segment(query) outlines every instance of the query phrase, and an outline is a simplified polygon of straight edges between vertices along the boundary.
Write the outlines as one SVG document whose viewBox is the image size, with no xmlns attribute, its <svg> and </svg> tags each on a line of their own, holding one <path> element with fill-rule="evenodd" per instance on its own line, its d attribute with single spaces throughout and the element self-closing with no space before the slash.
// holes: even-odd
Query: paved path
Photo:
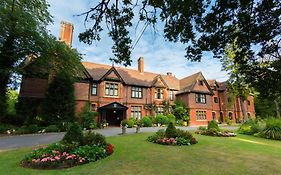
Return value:
<svg viewBox="0 0 281 175">
<path fill-rule="evenodd" d="M 62 139 L 65 133 L 61 132 L 62 133 L 55 133 L 35 134 L 22 135 L 10 136 L 6 136 L 0 137 L 0 152 L 6 150 L 18 148 L 35 146 L 45 144 L 49 144 L 55 142 L 56 142 Z M 120 135 L 121 133 L 121 128 L 117 127 L 111 127 L 107 128 L 94 130 L 97 132 L 102 134 L 107 137 L 112 136 Z M 150 132 L 155 132 L 159 130 L 160 129 L 165 129 L 165 127 L 148 127 L 146 128 L 141 128 L 141 133 Z M 197 129 L 197 127 L 176 127 L 185 130 L 193 131 Z M 222 126 L 221 128 L 230 130 L 234 130 L 238 128 L 234 126 Z M 136 130 L 135 128 L 127 128 L 127 134 L 134 134 Z"/>
</svg>

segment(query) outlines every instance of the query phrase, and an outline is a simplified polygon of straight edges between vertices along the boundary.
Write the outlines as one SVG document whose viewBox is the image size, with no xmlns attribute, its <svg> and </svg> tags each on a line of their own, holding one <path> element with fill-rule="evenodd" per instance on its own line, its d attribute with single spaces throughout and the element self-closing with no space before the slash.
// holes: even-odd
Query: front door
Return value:
<svg viewBox="0 0 281 175">
<path fill-rule="evenodd" d="M 123 111 L 121 110 L 109 110 L 107 111 L 106 112 L 106 118 L 107 124 L 108 122 L 110 126 L 120 126 L 120 124 L 123 119 Z"/>
</svg>

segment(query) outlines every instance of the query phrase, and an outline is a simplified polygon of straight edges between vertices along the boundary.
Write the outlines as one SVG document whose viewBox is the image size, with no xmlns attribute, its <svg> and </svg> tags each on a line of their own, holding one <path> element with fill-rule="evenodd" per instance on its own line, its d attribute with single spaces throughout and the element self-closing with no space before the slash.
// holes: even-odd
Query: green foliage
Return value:
<svg viewBox="0 0 281 175">
<path fill-rule="evenodd" d="M 218 124 L 215 120 L 213 120 L 209 122 L 208 125 L 208 129 L 214 129 L 218 131 L 220 131 Z"/>
<path fill-rule="evenodd" d="M 183 122 L 185 121 L 177 119 L 176 122 L 176 126 L 183 126 Z"/>
<path fill-rule="evenodd" d="M 45 44 L 44 42 L 44 38 L 47 34 L 47 25 L 52 21 L 51 16 L 48 11 L 48 6 L 45 0 L 29 0 L 31 1 L 19 0 L 16 1 L 12 0 L 3 0 L 0 4 L 0 39 L 0 69 L 1 67 L 0 76 L 0 117 L 4 117 L 6 113 L 7 105 L 7 90 L 8 84 L 13 85 L 17 84 L 16 80 L 11 78 L 23 67 L 21 63 L 23 62 L 27 55 L 38 55 L 44 51 L 42 48 Z"/>
<path fill-rule="evenodd" d="M 105 146 L 107 145 L 106 140 L 104 136 L 98 133 L 89 131 L 90 132 L 88 132 L 84 135 L 83 144 L 86 145 L 92 145 Z"/>
<path fill-rule="evenodd" d="M 170 122 L 167 127 L 166 131 L 165 132 L 166 137 L 171 138 L 175 138 L 177 134 L 177 132 L 176 128 L 173 123 L 174 122 Z"/>
<path fill-rule="evenodd" d="M 62 140 L 64 143 L 69 144 L 78 143 L 80 145 L 83 141 L 83 135 L 81 127 L 77 124 L 79 123 L 72 123 L 69 127 L 65 135 Z"/>
<path fill-rule="evenodd" d="M 136 123 L 136 119 L 132 118 L 130 118 L 127 123 L 128 127 L 129 128 L 135 127 L 134 126 Z"/>
<path fill-rule="evenodd" d="M 168 120 L 167 116 L 162 115 L 158 115 L 155 117 L 155 121 L 157 124 L 164 125 L 165 125 L 169 123 L 169 118 Z"/>
<path fill-rule="evenodd" d="M 203 131 L 207 130 L 207 128 L 203 126 L 199 126 L 198 129 L 199 130 Z"/>
<path fill-rule="evenodd" d="M 60 130 L 58 126 L 56 125 L 50 125 L 45 128 L 45 132 L 59 132 Z"/>
<path fill-rule="evenodd" d="M 88 102 L 84 107 L 82 111 L 79 115 L 80 119 L 81 117 L 82 123 L 82 127 L 88 129 L 93 129 L 97 127 L 97 125 L 96 120 L 95 120 L 98 114 L 97 112 L 93 111 L 91 111 L 90 106 L 90 105 Z"/>
<path fill-rule="evenodd" d="M 190 145 L 190 140 L 180 137 L 177 137 L 176 139 L 177 145 L 181 146 L 182 145 Z"/>
<path fill-rule="evenodd" d="M 240 134 L 253 135 L 262 131 L 265 127 L 265 121 L 263 120 L 248 120 L 239 127 L 238 131 Z"/>
<path fill-rule="evenodd" d="M 7 95 L 8 99 L 7 100 L 7 114 L 14 115 L 15 117 L 16 113 L 16 104 L 18 101 L 18 92 L 14 90 L 8 90 Z"/>
<path fill-rule="evenodd" d="M 29 125 L 27 126 L 25 125 L 19 128 L 18 129 L 17 131 L 16 129 L 16 134 L 27 134 L 36 133 L 42 128 L 40 128 L 35 124 L 31 124 L 33 125 Z"/>
<path fill-rule="evenodd" d="M 152 125 L 152 121 L 150 117 L 146 116 L 144 116 L 140 121 L 141 125 L 144 127 L 151 127 Z"/>
<path fill-rule="evenodd" d="M 17 128 L 18 127 L 9 124 L 5 124 L 1 123 L 0 126 L 0 134 L 6 134 L 8 130 L 13 131 L 11 130 L 16 130 Z"/>
<path fill-rule="evenodd" d="M 190 117 L 189 116 L 189 112 L 188 108 L 180 101 L 178 100 L 177 99 L 175 103 L 176 105 L 173 110 L 173 113 L 177 120 L 181 120 L 188 121 Z"/>
<path fill-rule="evenodd" d="M 271 118 L 266 120 L 266 124 L 265 128 L 261 131 L 260 135 L 265 138 L 270 139 L 277 140 L 281 140 L 281 120 L 279 119 L 273 118 Z"/>
<path fill-rule="evenodd" d="M 168 118 L 169 122 L 171 122 L 175 123 L 176 121 L 176 117 L 172 114 L 167 114 L 166 117 Z"/>
<path fill-rule="evenodd" d="M 45 100 L 42 107 L 43 110 L 42 115 L 46 124 L 54 124 L 62 122 L 70 122 L 74 121 L 74 111 L 75 106 L 74 87 L 73 85 L 74 81 L 69 77 L 67 73 L 66 73 L 62 71 L 57 73 L 54 79 L 50 84 L 47 91 Z"/>
<path fill-rule="evenodd" d="M 127 119 L 123 119 L 121 122 L 121 126 L 125 127 L 126 126 L 127 128 L 128 124 L 128 120 Z"/>
<path fill-rule="evenodd" d="M 191 140 L 193 136 L 192 135 L 189 131 L 185 131 L 180 129 L 176 129 L 175 134 L 174 138 L 175 137 L 178 138 L 178 137 L 182 138 L 186 140 L 190 140 L 189 141 Z"/>
<path fill-rule="evenodd" d="M 166 137 L 165 130 L 163 129 L 158 130 L 154 135 L 148 137 L 147 140 L 147 141 L 152 142 L 154 142 L 155 144 L 156 140 Z"/>
</svg>

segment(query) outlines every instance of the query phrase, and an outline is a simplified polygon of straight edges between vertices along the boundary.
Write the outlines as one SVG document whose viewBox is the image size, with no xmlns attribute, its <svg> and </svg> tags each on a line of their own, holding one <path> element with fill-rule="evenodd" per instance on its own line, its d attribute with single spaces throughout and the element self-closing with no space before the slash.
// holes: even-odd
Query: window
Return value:
<svg viewBox="0 0 281 175">
<path fill-rule="evenodd" d="M 251 101 L 247 100 L 248 105 L 250 106 L 250 102 Z"/>
<path fill-rule="evenodd" d="M 96 96 L 97 94 L 97 84 L 93 84 L 92 87 L 91 91 L 91 95 Z"/>
<path fill-rule="evenodd" d="M 164 111 L 163 107 L 159 106 L 157 106 L 156 111 L 156 115 L 159 115 L 164 113 Z"/>
<path fill-rule="evenodd" d="M 200 86 L 203 86 L 203 81 L 201 80 L 199 80 L 198 83 Z"/>
<path fill-rule="evenodd" d="M 206 101 L 206 95 L 204 94 L 195 94 L 195 97 L 196 103 L 204 103 L 205 105 Z"/>
<path fill-rule="evenodd" d="M 213 111 L 212 114 L 212 119 L 215 120 L 216 120 L 216 112 Z"/>
<path fill-rule="evenodd" d="M 155 99 L 163 99 L 163 89 L 158 88 L 156 89 L 155 90 Z"/>
<path fill-rule="evenodd" d="M 218 103 L 218 97 L 214 97 L 214 103 Z"/>
<path fill-rule="evenodd" d="M 169 93 L 170 100 L 173 101 L 174 99 L 174 91 L 170 90 Z"/>
<path fill-rule="evenodd" d="M 132 90 L 131 95 L 131 97 L 134 98 L 142 98 L 142 88 L 138 87 L 132 87 L 131 92 Z"/>
<path fill-rule="evenodd" d="M 131 106 L 131 118 L 140 119 L 141 119 L 141 106 Z"/>
<path fill-rule="evenodd" d="M 118 96 L 118 83 L 109 83 L 107 82 L 105 86 L 105 95 L 108 96 L 116 96 L 114 97 Z"/>
<path fill-rule="evenodd" d="M 248 119 L 251 119 L 251 114 L 249 112 L 247 113 Z"/>
<path fill-rule="evenodd" d="M 229 119 L 230 120 L 234 119 L 233 118 L 233 113 L 231 112 L 228 113 Z"/>
<path fill-rule="evenodd" d="M 196 111 L 196 120 L 206 120 L 206 111 Z"/>
</svg>

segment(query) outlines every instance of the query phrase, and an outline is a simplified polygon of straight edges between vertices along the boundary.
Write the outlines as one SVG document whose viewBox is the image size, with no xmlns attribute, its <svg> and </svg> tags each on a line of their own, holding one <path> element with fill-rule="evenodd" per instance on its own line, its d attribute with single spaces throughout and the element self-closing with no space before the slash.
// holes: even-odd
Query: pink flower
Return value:
<svg viewBox="0 0 281 175">
<path fill-rule="evenodd" d="M 42 160 L 41 158 L 41 162 L 47 162 L 49 160 L 47 158 L 43 158 Z"/>
<path fill-rule="evenodd" d="M 55 156 L 55 160 L 60 160 L 60 157 L 59 156 Z"/>
</svg>

